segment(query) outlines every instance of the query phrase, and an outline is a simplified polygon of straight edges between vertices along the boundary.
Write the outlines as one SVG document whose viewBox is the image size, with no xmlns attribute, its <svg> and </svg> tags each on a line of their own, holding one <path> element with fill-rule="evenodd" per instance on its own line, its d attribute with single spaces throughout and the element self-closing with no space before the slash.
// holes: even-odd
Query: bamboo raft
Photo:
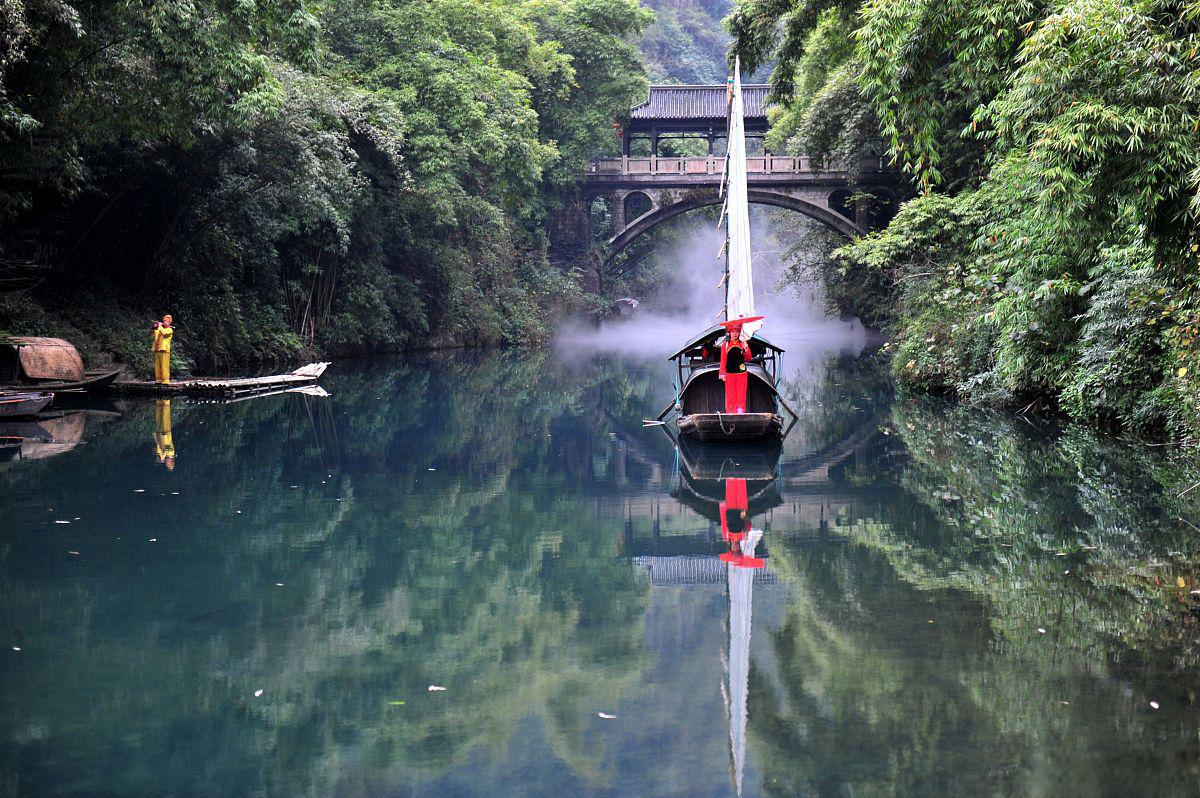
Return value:
<svg viewBox="0 0 1200 798">
<path fill-rule="evenodd" d="M 307 365 L 285 374 L 244 378 L 187 379 L 164 384 L 147 381 L 130 381 L 114 383 L 109 390 L 123 395 L 163 397 L 188 396 L 231 399 L 290 389 L 315 384 L 329 365 L 327 361 Z"/>
</svg>

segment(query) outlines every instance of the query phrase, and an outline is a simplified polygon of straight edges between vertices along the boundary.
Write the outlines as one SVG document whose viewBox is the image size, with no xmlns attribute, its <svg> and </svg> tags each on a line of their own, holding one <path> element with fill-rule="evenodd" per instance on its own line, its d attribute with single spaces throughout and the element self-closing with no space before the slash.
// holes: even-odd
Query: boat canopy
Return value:
<svg viewBox="0 0 1200 798">
<path fill-rule="evenodd" d="M 682 348 L 670 356 L 667 360 L 674 360 L 682 356 L 689 350 L 713 341 L 726 334 L 726 329 L 720 324 L 716 324 L 688 341 Z M 784 353 L 784 349 L 772 343 L 760 334 L 754 333 L 749 340 L 763 345 L 767 348 L 778 353 Z"/>
<path fill-rule="evenodd" d="M 0 342 L 15 348 L 21 369 L 25 377 L 32 380 L 58 380 L 75 381 L 85 379 L 85 370 L 81 356 L 71 343 L 63 339 L 43 337 L 7 337 Z"/>
</svg>

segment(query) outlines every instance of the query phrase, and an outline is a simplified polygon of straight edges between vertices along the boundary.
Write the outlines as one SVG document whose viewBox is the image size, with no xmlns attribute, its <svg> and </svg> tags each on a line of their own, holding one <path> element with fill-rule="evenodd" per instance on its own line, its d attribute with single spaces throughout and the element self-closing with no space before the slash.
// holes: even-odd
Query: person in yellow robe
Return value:
<svg viewBox="0 0 1200 798">
<path fill-rule="evenodd" d="M 173 442 L 171 419 L 171 400 L 157 400 L 155 411 L 155 433 L 154 438 L 157 458 L 159 463 L 163 464 L 169 471 L 174 469 L 175 463 L 175 449 Z"/>
<path fill-rule="evenodd" d="M 160 384 L 170 384 L 170 360 L 171 344 L 173 336 L 172 316 L 168 314 L 163 317 L 162 322 L 156 322 L 153 331 L 153 353 L 155 373 L 155 383 Z"/>
</svg>

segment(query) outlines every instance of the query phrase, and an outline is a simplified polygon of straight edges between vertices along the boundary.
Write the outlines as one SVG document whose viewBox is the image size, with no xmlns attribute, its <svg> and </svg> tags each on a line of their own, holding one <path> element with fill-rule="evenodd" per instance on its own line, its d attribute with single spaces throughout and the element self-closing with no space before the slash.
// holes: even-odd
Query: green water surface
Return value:
<svg viewBox="0 0 1200 798">
<path fill-rule="evenodd" d="M 324 381 L 329 399 L 290 394 L 227 405 L 171 402 L 169 441 L 155 402 L 103 404 L 63 418 L 0 452 L 0 736 L 0 796 L 19 796 L 1144 796 L 1196 795 L 1200 788 L 1197 563 L 1200 515 L 1187 487 L 1191 466 L 1168 448 L 1134 445 L 1101 433 L 893 395 L 881 363 L 831 348 L 794 361 L 785 388 L 801 416 L 781 452 L 713 460 L 640 423 L 671 398 L 670 372 L 662 361 L 628 362 L 605 355 L 464 354 L 336 365 Z M 735 575 L 717 519 L 729 478 L 747 477 L 762 567 Z"/>
</svg>

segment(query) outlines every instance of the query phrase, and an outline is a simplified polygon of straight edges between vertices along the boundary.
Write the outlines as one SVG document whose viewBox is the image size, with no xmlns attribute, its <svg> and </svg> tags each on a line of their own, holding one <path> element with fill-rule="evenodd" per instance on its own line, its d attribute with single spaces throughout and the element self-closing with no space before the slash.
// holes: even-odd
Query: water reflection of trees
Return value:
<svg viewBox="0 0 1200 798">
<path fill-rule="evenodd" d="M 152 405 L 135 405 L 63 456 L 0 468 L 0 512 L 6 520 L 0 564 L 0 621 L 23 651 L 0 664 L 0 794 L 21 794 L 60 784 L 62 793 L 288 794 L 391 793 L 486 758 L 502 763 L 533 726 L 558 762 L 597 793 L 613 790 L 619 761 L 635 762 L 664 793 L 694 778 L 661 740 L 615 723 L 598 735 L 593 714 L 635 694 L 681 714 L 646 722 L 695 746 L 728 745 L 728 729 L 642 680 L 654 649 L 645 632 L 649 589 L 617 550 L 626 534 L 646 536 L 655 520 L 631 508 L 639 501 L 671 502 L 648 478 L 653 462 L 670 462 L 670 441 L 640 427 L 640 419 L 664 404 L 662 371 L 606 361 L 569 369 L 543 357 L 458 355 L 431 364 L 420 360 L 330 379 L 331 401 L 282 396 L 227 407 L 173 406 L 173 434 L 184 455 L 170 475 L 155 462 Z M 749 670 L 749 772 L 765 777 L 748 794 L 1185 794 L 1198 777 L 1190 702 L 1196 690 L 1195 540 L 1179 520 L 1191 497 L 1175 501 L 1176 465 L 1075 428 L 1042 435 L 1022 421 L 906 400 L 888 410 L 888 389 L 863 362 L 837 363 L 805 387 L 801 444 L 783 451 L 783 504 L 770 509 L 769 562 L 779 584 L 755 596 L 755 648 Z M 792 466 L 842 439 L 856 444 L 832 469 L 804 468 L 804 485 L 787 486 Z M 827 503 L 834 523 L 814 535 L 786 510 L 803 486 L 799 503 Z M 696 526 L 682 506 L 655 528 L 665 536 Z M 685 664 L 681 674 L 721 647 L 710 641 Z M 627 438 L 643 460 L 618 462 Z M 52 528 L 50 518 L 75 516 L 84 522 Z"/>
<path fill-rule="evenodd" d="M 608 442 L 606 431 L 572 423 L 593 385 L 568 380 L 539 360 L 491 359 L 476 363 L 453 361 L 434 370 L 417 365 L 333 382 L 332 427 L 321 430 L 313 400 L 284 396 L 235 406 L 176 408 L 174 428 L 189 453 L 172 474 L 154 470 L 151 408 L 137 405 L 75 456 L 4 473 L 6 510 L 48 482 L 63 486 L 61 509 L 86 518 L 51 542 L 27 533 L 8 536 L 0 574 L 4 621 L 23 632 L 23 657 L 3 681 L 3 783 L 20 786 L 72 781 L 84 792 L 195 792 L 226 795 L 262 790 L 277 795 L 329 794 L 356 784 L 391 792 L 419 775 L 443 772 L 475 750 L 503 751 L 524 718 L 540 718 L 547 744 L 578 776 L 603 783 L 605 752 L 584 734 L 596 707 L 612 706 L 639 673 L 646 589 L 612 553 L 620 522 L 581 514 L 577 486 L 593 459 L 556 456 Z M 84 551 L 85 561 L 62 562 L 67 548 Z M 451 687 L 445 695 L 426 692 L 431 682 Z"/>
<path fill-rule="evenodd" d="M 780 536 L 771 565 L 789 585 L 785 621 L 770 633 L 773 667 L 754 668 L 750 715 L 756 757 L 771 764 L 764 788 L 770 794 L 1191 795 L 1200 769 L 1194 758 L 1197 641 L 1196 540 L 1179 518 L 1184 509 L 1174 497 L 1181 472 L 1159 455 L 1075 427 L 1041 433 L 1020 420 L 906 400 L 893 409 L 887 428 L 889 445 L 876 454 L 874 505 L 849 508 L 833 530 L 843 543 L 811 546 Z"/>
</svg>

